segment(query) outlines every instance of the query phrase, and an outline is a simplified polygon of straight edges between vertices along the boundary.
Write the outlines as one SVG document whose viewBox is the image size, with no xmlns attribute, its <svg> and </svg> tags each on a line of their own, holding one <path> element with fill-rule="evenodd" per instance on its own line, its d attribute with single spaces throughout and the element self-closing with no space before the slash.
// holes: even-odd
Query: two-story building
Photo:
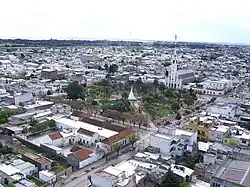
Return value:
<svg viewBox="0 0 250 187">
<path fill-rule="evenodd" d="M 209 132 L 213 124 L 213 122 L 212 118 L 208 116 L 203 116 L 205 117 L 192 117 L 186 120 L 182 123 L 182 127 L 184 130 L 188 130 L 193 132 L 197 132 L 197 139 L 200 141 L 207 142 L 209 138 Z"/>
</svg>

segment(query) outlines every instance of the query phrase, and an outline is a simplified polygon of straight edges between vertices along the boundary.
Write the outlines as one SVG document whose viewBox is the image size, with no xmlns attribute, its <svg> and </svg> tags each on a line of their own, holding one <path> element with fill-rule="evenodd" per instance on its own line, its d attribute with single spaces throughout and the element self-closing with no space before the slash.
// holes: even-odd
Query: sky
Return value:
<svg viewBox="0 0 250 187">
<path fill-rule="evenodd" d="M 0 38 L 44 39 L 88 39 L 129 40 L 173 40 L 176 33 L 178 36 L 178 40 L 183 41 L 241 43 L 250 44 L 250 0 L 158 0 L 0 0 Z"/>
</svg>

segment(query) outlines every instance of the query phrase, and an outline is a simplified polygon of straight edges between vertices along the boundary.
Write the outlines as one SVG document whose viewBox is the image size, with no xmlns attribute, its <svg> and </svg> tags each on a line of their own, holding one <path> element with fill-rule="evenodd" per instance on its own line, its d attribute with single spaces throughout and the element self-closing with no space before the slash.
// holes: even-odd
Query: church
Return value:
<svg viewBox="0 0 250 187">
<path fill-rule="evenodd" d="M 165 75 L 165 82 L 167 87 L 170 88 L 181 89 L 183 84 L 187 84 L 191 82 L 195 81 L 196 78 L 193 71 L 191 70 L 178 70 L 177 57 L 176 53 L 176 49 L 175 47 L 174 54 L 174 58 L 171 65 L 168 68 Z M 175 43 L 176 45 L 177 36 L 175 36 Z"/>
</svg>

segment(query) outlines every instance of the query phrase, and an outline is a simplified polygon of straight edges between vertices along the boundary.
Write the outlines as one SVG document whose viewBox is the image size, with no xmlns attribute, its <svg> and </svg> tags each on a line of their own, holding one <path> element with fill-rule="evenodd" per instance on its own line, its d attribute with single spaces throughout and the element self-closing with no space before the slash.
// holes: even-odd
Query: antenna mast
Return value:
<svg viewBox="0 0 250 187">
<path fill-rule="evenodd" d="M 174 46 L 175 44 L 174 49 L 174 58 L 176 64 L 177 61 L 177 56 L 176 49 L 177 39 L 177 35 L 175 35 Z"/>
</svg>

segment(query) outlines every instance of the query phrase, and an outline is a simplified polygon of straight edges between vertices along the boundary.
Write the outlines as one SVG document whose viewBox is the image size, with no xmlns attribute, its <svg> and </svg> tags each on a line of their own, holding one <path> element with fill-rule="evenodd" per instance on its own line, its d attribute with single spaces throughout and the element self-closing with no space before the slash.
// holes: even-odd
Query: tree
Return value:
<svg viewBox="0 0 250 187">
<path fill-rule="evenodd" d="M 179 103 L 175 101 L 171 103 L 171 109 L 176 112 L 177 111 L 180 109 Z"/>
<path fill-rule="evenodd" d="M 117 154 L 117 157 L 119 155 L 119 151 L 123 148 L 123 144 L 119 142 L 117 142 L 113 145 L 115 150 L 116 150 Z"/>
<path fill-rule="evenodd" d="M 0 111 L 0 124 L 4 124 L 8 122 L 8 116 L 6 112 L 7 111 Z"/>
<path fill-rule="evenodd" d="M 48 90 L 47 93 L 47 95 L 52 95 L 52 91 L 50 90 Z"/>
<path fill-rule="evenodd" d="M 137 139 L 135 135 L 131 135 L 130 137 L 129 135 L 129 141 L 133 148 L 135 141 L 136 143 Z"/>
<path fill-rule="evenodd" d="M 186 183 L 183 183 L 179 186 L 182 187 L 190 187 L 190 184 L 189 184 L 185 182 Z"/>
<path fill-rule="evenodd" d="M 56 127 L 56 123 L 53 119 L 48 121 L 48 126 L 51 128 L 55 128 Z"/>
<path fill-rule="evenodd" d="M 181 118 L 181 116 L 179 112 L 176 114 L 176 120 L 180 120 Z"/>
<path fill-rule="evenodd" d="M 16 185 L 11 182 L 9 183 L 8 183 L 7 187 L 15 187 Z"/>
<path fill-rule="evenodd" d="M 82 86 L 78 84 L 79 83 L 75 81 L 71 83 L 70 83 L 66 89 L 66 91 L 68 99 L 76 100 L 80 98 L 83 99 L 85 98 L 83 98 L 84 96 L 84 90 Z"/>
<path fill-rule="evenodd" d="M 155 78 L 153 83 L 155 90 L 158 88 L 159 84 L 158 80 L 156 79 Z"/>
<path fill-rule="evenodd" d="M 160 187 L 178 187 L 180 186 L 180 182 L 176 175 L 170 170 L 172 169 L 169 169 L 166 175 L 164 180 L 161 185 L 157 185 Z"/>
<path fill-rule="evenodd" d="M 184 103 L 188 105 L 189 108 L 189 106 L 194 104 L 194 100 L 192 96 L 189 95 L 185 97 L 187 98 L 184 99 Z"/>
<path fill-rule="evenodd" d="M 122 95 L 122 99 L 128 99 L 129 94 L 127 93 L 129 92 L 123 92 Z"/>
<path fill-rule="evenodd" d="M 176 100 L 180 100 L 181 96 L 181 95 L 177 90 L 173 92 L 173 95 Z"/>
<path fill-rule="evenodd" d="M 29 123 L 30 126 L 34 126 L 39 122 L 36 120 L 32 119 Z"/>
</svg>

